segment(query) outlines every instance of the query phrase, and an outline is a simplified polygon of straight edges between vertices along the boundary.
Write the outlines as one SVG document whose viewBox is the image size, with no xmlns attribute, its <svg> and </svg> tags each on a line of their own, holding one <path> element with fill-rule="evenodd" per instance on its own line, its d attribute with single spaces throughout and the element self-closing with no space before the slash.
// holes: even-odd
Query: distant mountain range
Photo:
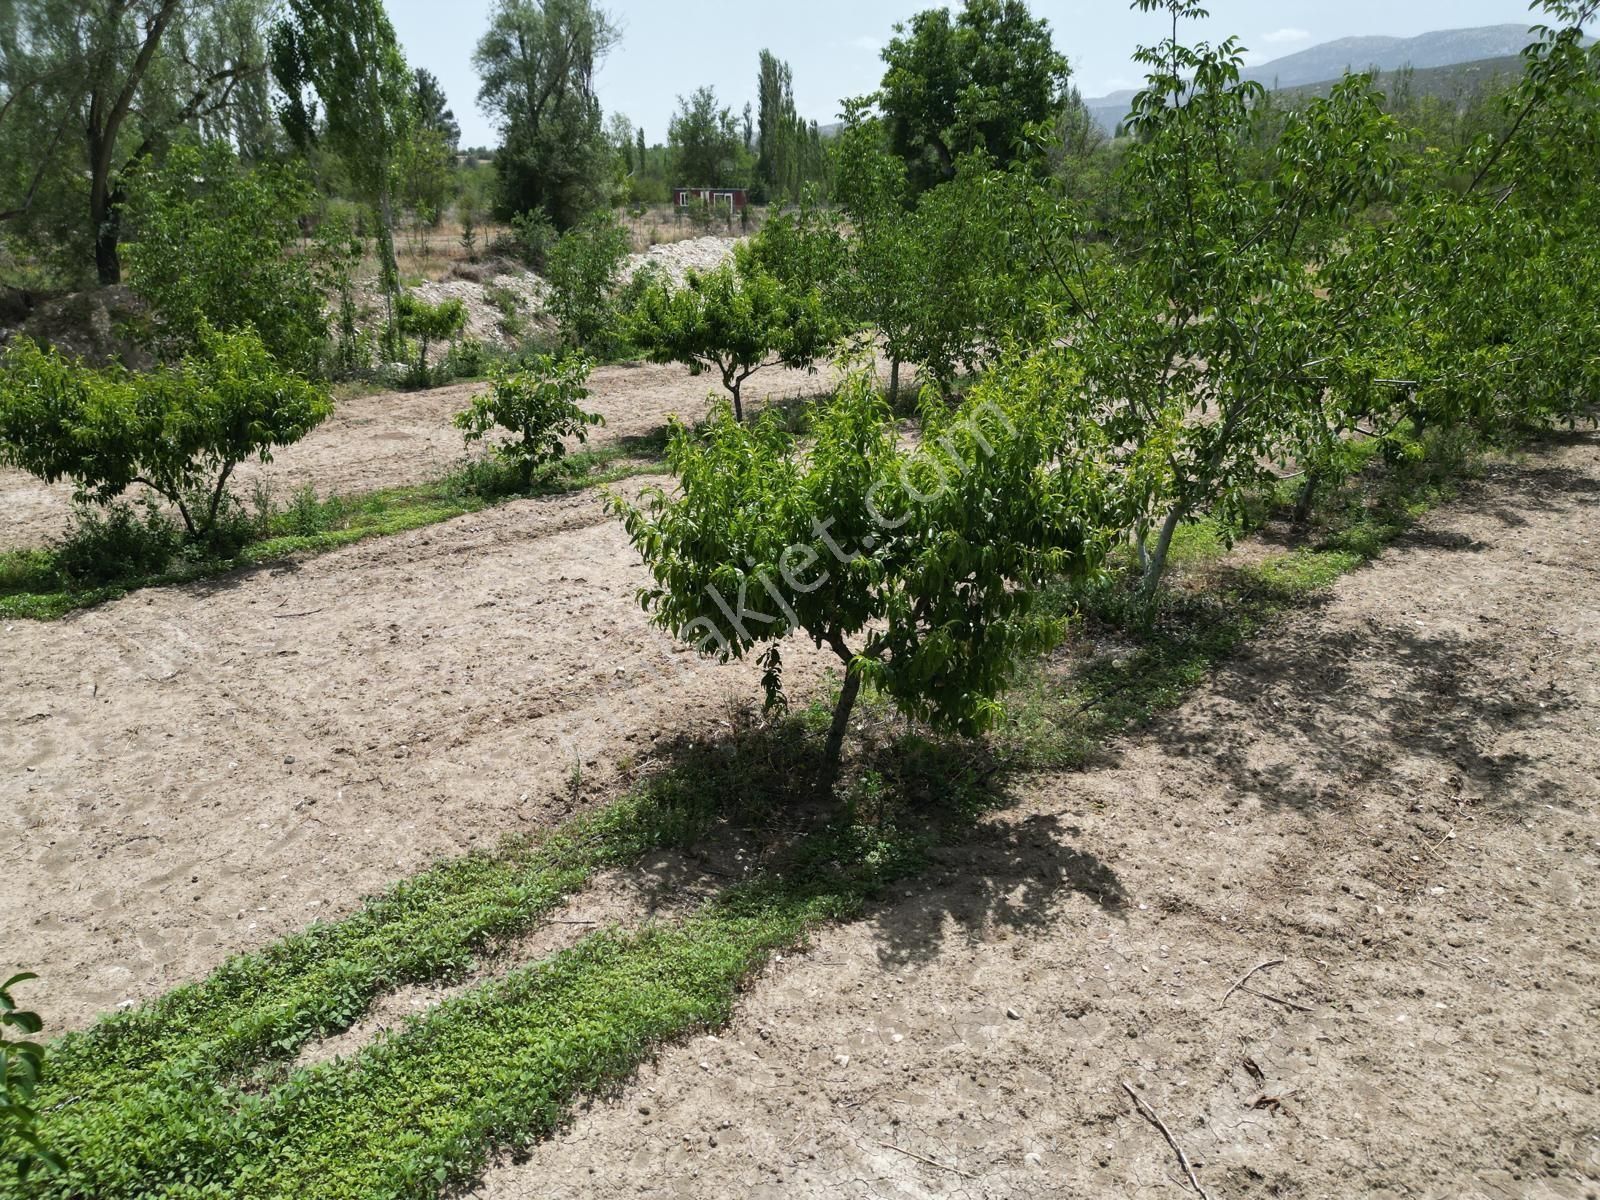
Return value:
<svg viewBox="0 0 1600 1200">
<path fill-rule="evenodd" d="M 1322 44 L 1246 70 L 1245 77 L 1277 90 L 1309 88 L 1339 80 L 1346 72 L 1375 68 L 1386 73 L 1410 66 L 1421 71 L 1494 61 L 1494 74 L 1503 74 L 1517 66 L 1512 60 L 1531 40 L 1527 25 L 1509 24 L 1486 27 L 1433 32 L 1411 38 L 1353 37 Z M 1130 90 L 1084 101 L 1091 112 L 1109 133 L 1125 119 L 1135 92 Z"/>
</svg>

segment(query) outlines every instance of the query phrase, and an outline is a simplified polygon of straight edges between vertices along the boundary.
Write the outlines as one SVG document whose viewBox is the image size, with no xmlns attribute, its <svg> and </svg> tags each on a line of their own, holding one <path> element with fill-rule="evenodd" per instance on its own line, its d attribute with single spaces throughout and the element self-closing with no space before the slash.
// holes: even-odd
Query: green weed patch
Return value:
<svg viewBox="0 0 1600 1200">
<path fill-rule="evenodd" d="M 440 481 L 320 500 L 304 492 L 285 507 L 252 517 L 239 517 L 232 525 L 236 545 L 221 553 L 201 546 L 186 547 L 158 570 L 134 570 L 90 587 L 72 577 L 64 562 L 74 549 L 69 545 L 47 550 L 32 549 L 0 553 L 0 619 L 55 620 L 74 611 L 105 603 L 143 588 L 178 585 L 285 558 L 320 554 L 371 538 L 399 534 L 481 511 L 513 499 L 557 495 L 666 470 L 655 463 L 633 461 L 633 450 L 613 447 L 574 454 L 524 488 L 511 474 L 492 464 L 475 464 Z"/>
</svg>

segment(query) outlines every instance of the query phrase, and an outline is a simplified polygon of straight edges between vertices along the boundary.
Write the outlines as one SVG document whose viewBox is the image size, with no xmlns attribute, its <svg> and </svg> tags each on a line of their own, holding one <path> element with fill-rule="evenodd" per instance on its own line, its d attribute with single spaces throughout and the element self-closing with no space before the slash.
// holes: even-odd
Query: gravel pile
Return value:
<svg viewBox="0 0 1600 1200">
<path fill-rule="evenodd" d="M 467 335 L 489 346 L 513 348 L 532 326 L 550 321 L 545 311 L 550 290 L 544 279 L 521 267 L 513 267 L 482 282 L 461 278 L 422 283 L 411 291 L 430 305 L 453 298 L 462 301 L 467 313 Z M 624 284 L 646 265 L 657 267 L 674 286 L 681 286 L 689 270 L 713 270 L 731 257 L 737 239 L 707 236 L 653 247 L 646 252 L 630 255 L 621 274 Z M 512 308 L 509 334 L 506 307 Z"/>
<path fill-rule="evenodd" d="M 412 289 L 413 293 L 431 305 L 450 299 L 460 300 L 467 312 L 467 335 L 487 345 L 511 346 L 519 339 L 508 336 L 504 326 L 509 319 L 513 326 L 526 330 L 532 319 L 544 313 L 549 290 L 544 280 L 529 271 L 518 269 L 482 283 L 464 279 L 452 279 L 441 282 L 426 282 Z"/>
<path fill-rule="evenodd" d="M 624 281 L 630 280 L 643 266 L 653 265 L 661 269 L 674 285 L 682 285 L 688 270 L 708 271 L 714 269 L 731 257 L 737 239 L 707 236 L 679 242 L 654 246 L 644 253 L 631 255 L 624 269 Z"/>
</svg>

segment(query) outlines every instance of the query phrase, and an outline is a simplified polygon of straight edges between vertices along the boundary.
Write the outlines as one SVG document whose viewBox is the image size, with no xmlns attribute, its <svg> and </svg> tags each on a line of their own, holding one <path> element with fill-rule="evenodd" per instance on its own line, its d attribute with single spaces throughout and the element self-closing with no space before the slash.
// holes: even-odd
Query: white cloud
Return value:
<svg viewBox="0 0 1600 1200">
<path fill-rule="evenodd" d="M 1264 43 L 1271 45 L 1283 45 L 1299 43 L 1311 40 L 1312 34 L 1306 30 L 1294 28 L 1286 28 L 1263 34 L 1260 40 Z"/>
</svg>

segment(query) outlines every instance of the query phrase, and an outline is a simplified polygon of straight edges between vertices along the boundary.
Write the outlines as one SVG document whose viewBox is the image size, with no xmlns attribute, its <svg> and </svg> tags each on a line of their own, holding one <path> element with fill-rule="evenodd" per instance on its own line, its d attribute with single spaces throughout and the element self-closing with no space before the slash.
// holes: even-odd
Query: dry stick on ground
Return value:
<svg viewBox="0 0 1600 1200">
<path fill-rule="evenodd" d="M 1210 1196 L 1199 1180 L 1186 1154 L 1162 1119 L 1147 1105 L 1130 1084 L 1125 1081 L 1121 1084 L 1134 1103 L 1138 1111 L 1160 1131 L 1169 1145 L 1177 1155 L 1191 1185 L 1203 1200 L 1211 1200 Z"/>
<path fill-rule="evenodd" d="M 1224 1007 L 1233 994 L 1244 987 L 1249 980 L 1262 971 L 1284 964 L 1286 960 L 1280 959 L 1266 962 L 1254 968 L 1238 980 L 1219 1001 L 1219 1008 Z"/>
<path fill-rule="evenodd" d="M 1242 986 L 1238 989 L 1246 993 L 1278 1004 L 1294 1010 L 1306 1013 L 1315 1013 L 1314 1009 L 1269 993 L 1262 992 L 1247 986 Z"/>
<path fill-rule="evenodd" d="M 976 1179 L 976 1176 L 957 1168 L 948 1165 L 887 1142 L 879 1141 L 878 1145 L 944 1171 L 958 1175 L 968 1179 Z"/>
</svg>

